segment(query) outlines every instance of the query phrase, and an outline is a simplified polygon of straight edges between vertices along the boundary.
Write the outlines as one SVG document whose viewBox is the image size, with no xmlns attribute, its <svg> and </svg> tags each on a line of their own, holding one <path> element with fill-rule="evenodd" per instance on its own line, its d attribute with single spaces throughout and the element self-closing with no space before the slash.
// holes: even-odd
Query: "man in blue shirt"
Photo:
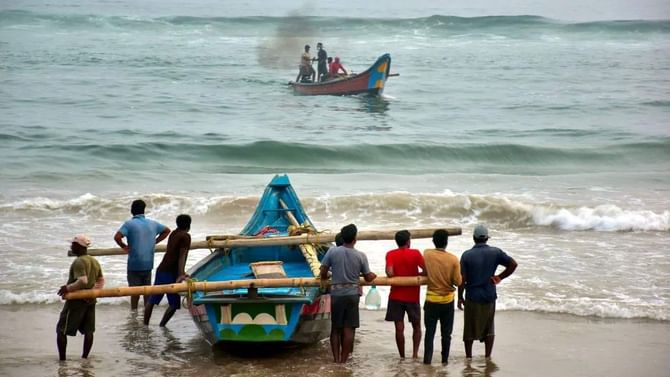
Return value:
<svg viewBox="0 0 670 377">
<path fill-rule="evenodd" d="M 485 357 L 490 358 L 492 352 L 495 334 L 494 329 L 495 303 L 497 298 L 496 285 L 515 271 L 517 264 L 514 259 L 498 248 L 487 245 L 488 237 L 488 229 L 482 225 L 477 225 L 474 230 L 473 237 L 475 246 L 461 255 L 461 271 L 463 284 L 458 288 L 458 308 L 462 311 L 465 304 L 463 339 L 467 358 L 472 358 L 472 346 L 475 339 L 485 343 Z M 500 264 L 506 267 L 502 273 L 495 275 L 496 269 Z M 462 297 L 465 289 L 465 299 Z"/>
<path fill-rule="evenodd" d="M 151 285 L 151 275 L 153 267 L 155 245 L 165 239 L 170 233 L 170 229 L 164 225 L 150 219 L 145 218 L 144 212 L 145 212 L 146 203 L 142 200 L 134 200 L 131 206 L 131 211 L 133 218 L 125 222 L 115 234 L 114 239 L 118 245 L 128 253 L 127 278 L 129 286 L 134 286 Z M 131 296 L 131 310 L 136 310 L 139 302 L 139 296 Z M 148 297 L 144 296 L 144 304 L 148 303 Z M 127 241 L 127 246 L 123 241 L 124 236 Z"/>
</svg>

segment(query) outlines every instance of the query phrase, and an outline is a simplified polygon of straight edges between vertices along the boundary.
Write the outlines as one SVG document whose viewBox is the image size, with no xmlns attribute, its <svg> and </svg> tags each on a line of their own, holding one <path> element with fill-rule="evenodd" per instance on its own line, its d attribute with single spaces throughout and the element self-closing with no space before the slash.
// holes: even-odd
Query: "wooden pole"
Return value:
<svg viewBox="0 0 670 377">
<path fill-rule="evenodd" d="M 210 249 L 240 247 L 253 247 L 276 246 L 311 244 L 321 244 L 333 242 L 337 233 L 325 232 L 317 234 L 305 234 L 297 236 L 284 236 L 260 238 L 231 238 L 221 239 L 225 236 L 209 236 L 207 241 L 197 241 L 191 243 L 191 249 Z M 372 240 L 394 240 L 396 230 L 379 230 L 377 231 L 364 231 L 358 232 L 357 240 L 361 241 Z M 446 229 L 450 236 L 461 235 L 461 228 L 457 227 L 446 227 L 444 228 L 409 229 L 413 239 L 426 238 L 431 238 L 433 233 L 437 229 Z M 106 248 L 102 249 L 89 249 L 87 254 L 93 256 L 120 255 L 127 254 L 124 250 L 119 248 Z M 166 244 L 156 245 L 155 252 L 166 252 Z"/>
<path fill-rule="evenodd" d="M 229 289 L 257 287 L 255 288 L 272 287 L 317 287 L 321 284 L 320 279 L 314 278 L 280 278 L 276 279 L 256 279 L 225 281 L 207 282 L 194 281 L 190 290 L 208 292 Z M 165 285 L 122 287 L 83 290 L 67 293 L 65 298 L 69 300 L 80 299 L 88 299 L 108 297 L 118 297 L 187 292 L 189 289 L 188 282 Z M 417 276 L 415 277 L 377 277 L 373 282 L 366 282 L 361 278 L 360 285 L 395 286 L 415 286 L 428 284 L 426 276 Z M 330 281 L 326 283 L 330 285 Z"/>
</svg>

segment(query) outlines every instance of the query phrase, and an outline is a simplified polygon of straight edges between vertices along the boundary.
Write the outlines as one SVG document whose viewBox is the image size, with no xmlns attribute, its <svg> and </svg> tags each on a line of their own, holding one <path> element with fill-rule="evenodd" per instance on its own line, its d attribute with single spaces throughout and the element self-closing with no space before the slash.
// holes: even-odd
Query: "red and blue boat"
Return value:
<svg viewBox="0 0 670 377">
<path fill-rule="evenodd" d="M 390 54 L 387 53 L 379 57 L 372 66 L 362 73 L 345 76 L 321 82 L 311 82 L 307 83 L 297 82 L 290 82 L 289 85 L 292 86 L 295 92 L 304 95 L 355 95 L 359 94 L 378 95 L 382 94 L 390 72 L 391 60 Z"/>
</svg>

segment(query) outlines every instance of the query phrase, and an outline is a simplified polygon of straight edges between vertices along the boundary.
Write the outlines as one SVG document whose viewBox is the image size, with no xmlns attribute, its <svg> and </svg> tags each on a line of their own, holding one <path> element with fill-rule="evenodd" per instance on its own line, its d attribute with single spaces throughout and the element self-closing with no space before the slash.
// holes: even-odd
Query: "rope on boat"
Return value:
<svg viewBox="0 0 670 377">
<path fill-rule="evenodd" d="M 186 280 L 187 286 L 187 299 L 188 307 L 192 306 L 193 299 L 192 295 L 193 295 L 195 279 L 189 278 Z"/>
<path fill-rule="evenodd" d="M 314 243 L 300 245 L 299 247 L 311 270 L 314 276 L 317 277 L 320 275 L 320 263 L 317 254 L 316 247 L 319 243 L 319 233 L 312 225 L 307 222 L 300 225 L 290 225 L 288 228 L 288 232 L 290 236 L 295 236 L 305 234 L 314 235 L 315 239 Z"/>
</svg>

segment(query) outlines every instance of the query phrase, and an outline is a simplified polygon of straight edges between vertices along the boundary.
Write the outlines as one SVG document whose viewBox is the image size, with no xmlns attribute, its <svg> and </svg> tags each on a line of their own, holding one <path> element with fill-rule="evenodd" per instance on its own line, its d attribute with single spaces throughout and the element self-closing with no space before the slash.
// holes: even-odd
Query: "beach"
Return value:
<svg viewBox="0 0 670 377">
<path fill-rule="evenodd" d="M 483 344 L 474 344 L 472 361 L 465 360 L 462 342 L 462 311 L 456 314 L 449 364 L 443 367 L 439 362 L 439 339 L 437 335 L 434 363 L 427 367 L 419 360 L 399 359 L 395 346 L 392 324 L 383 320 L 384 311 L 361 311 L 361 327 L 358 331 L 352 360 L 345 365 L 334 365 L 327 340 L 314 345 L 285 350 L 252 350 L 242 354 L 223 348 L 211 348 L 197 331 L 184 310 L 180 311 L 166 328 L 160 328 L 156 321 L 145 327 L 136 313 L 131 313 L 126 305 L 98 305 L 96 315 L 97 325 L 94 348 L 88 360 L 80 359 L 83 337 L 69 338 L 67 362 L 58 362 L 54 331 L 60 306 L 2 305 L 0 311 L 3 355 L 0 359 L 0 372 L 7 376 L 116 376 L 120 375 L 173 376 L 409 376 L 599 376 L 665 376 L 670 365 L 667 355 L 670 350 L 670 327 L 663 321 L 610 319 L 558 314 L 508 311 L 496 314 L 496 336 L 494 353 L 488 362 L 483 356 Z M 18 330 L 16 324 L 34 323 Z"/>
</svg>

